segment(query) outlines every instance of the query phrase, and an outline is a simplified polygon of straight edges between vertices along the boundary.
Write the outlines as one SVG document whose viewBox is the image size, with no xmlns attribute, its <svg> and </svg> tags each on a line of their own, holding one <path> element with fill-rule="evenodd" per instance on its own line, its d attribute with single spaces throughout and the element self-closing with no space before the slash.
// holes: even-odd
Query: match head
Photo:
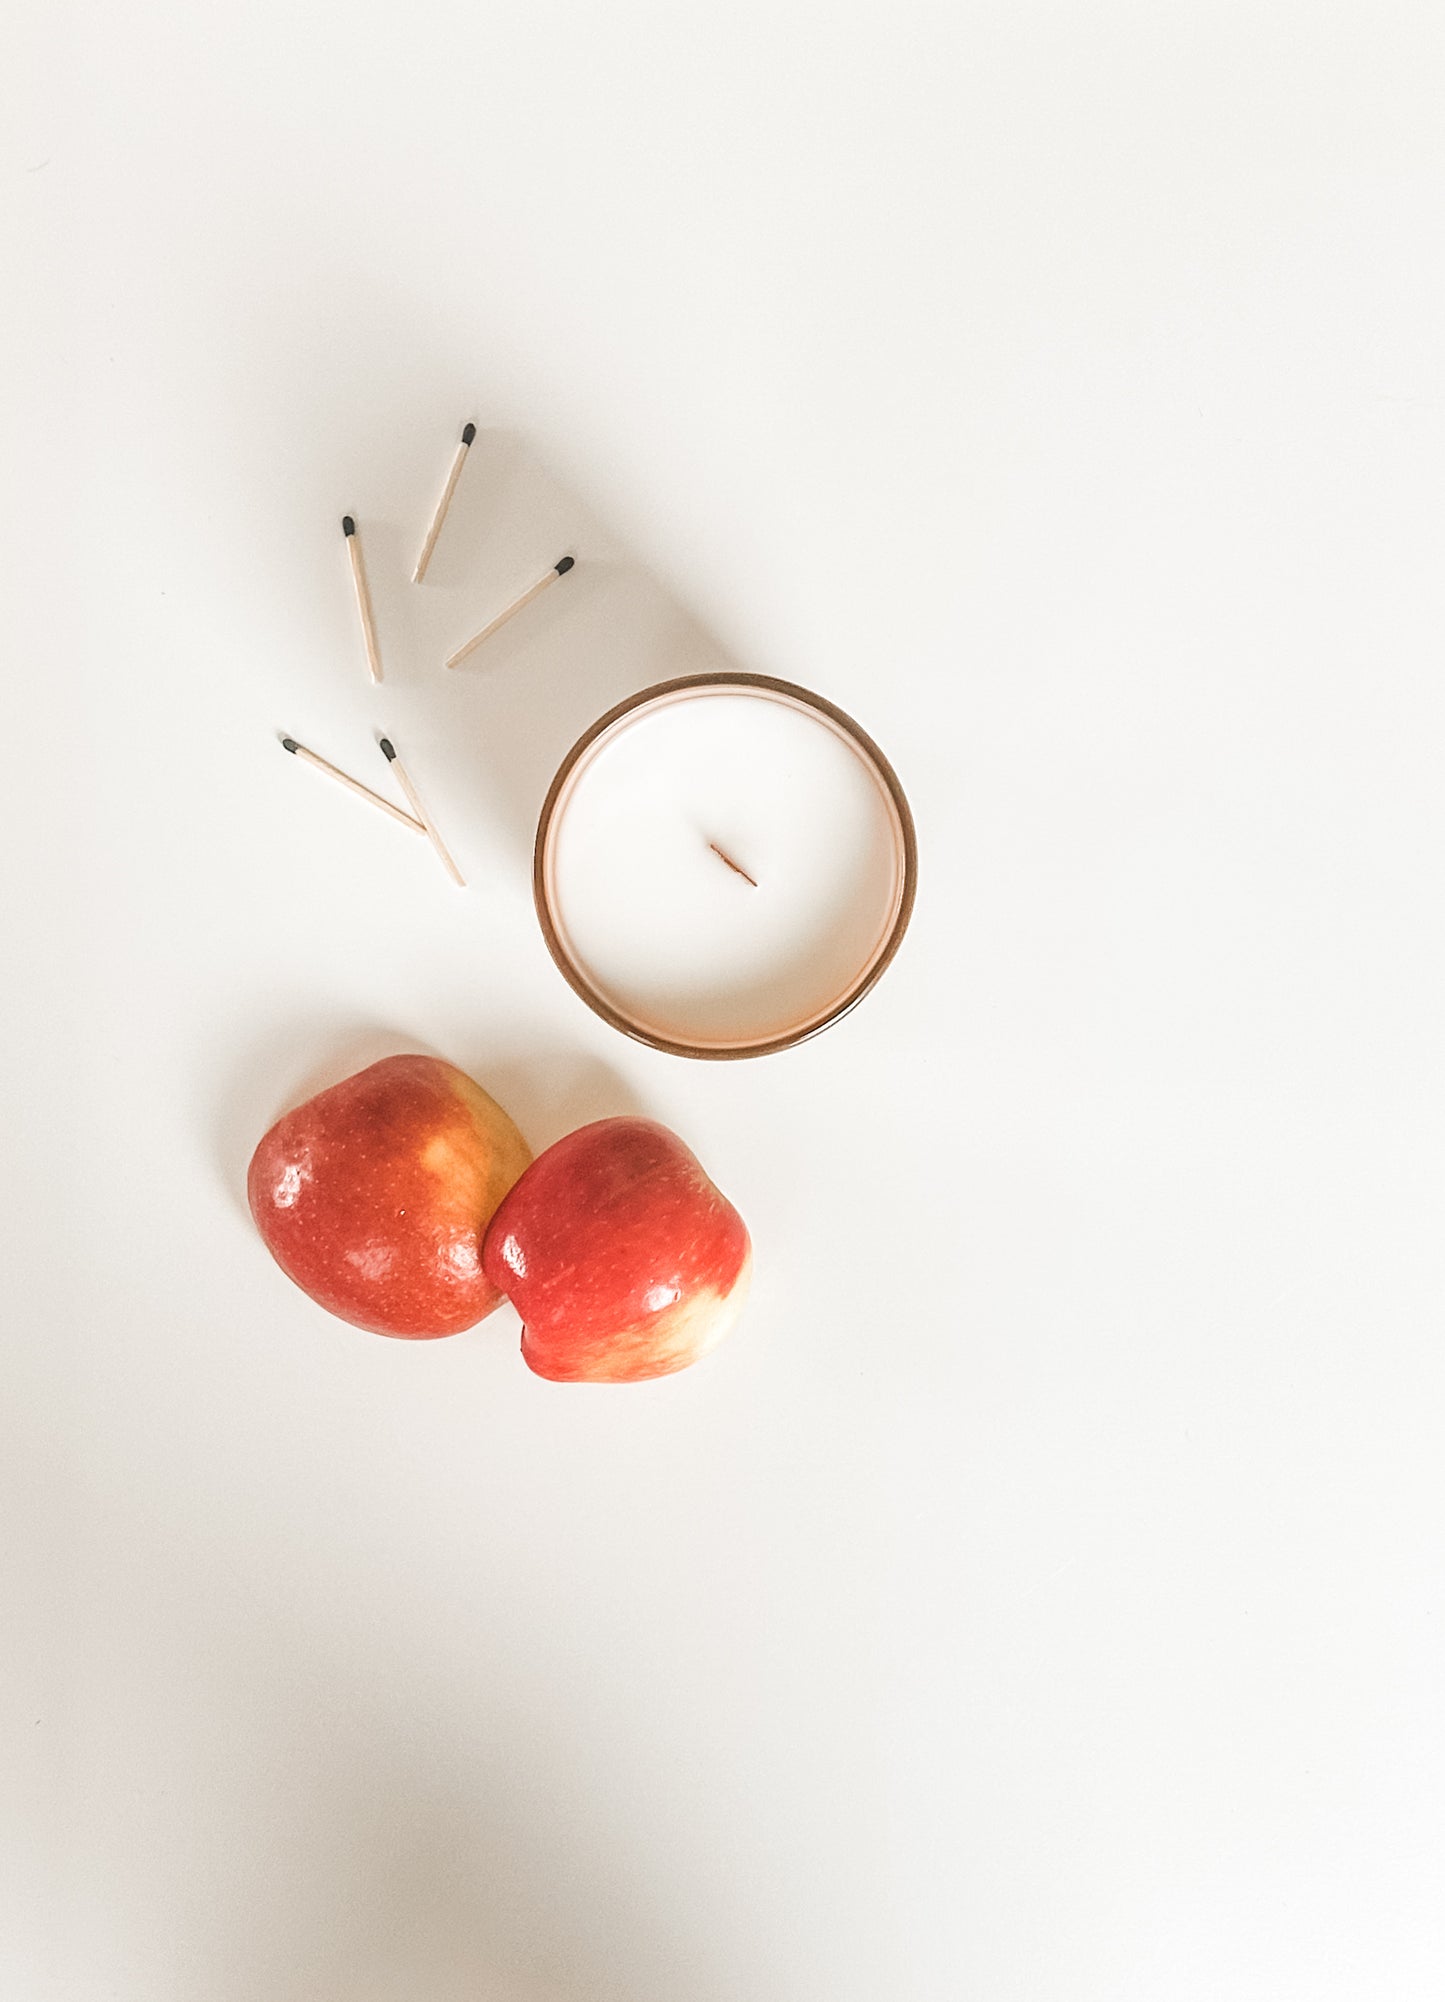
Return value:
<svg viewBox="0 0 1445 2002">
<path fill-rule="evenodd" d="M 344 536 L 349 537 L 353 536 L 356 531 L 356 526 L 354 520 L 351 516 L 347 515 L 342 518 L 342 524 Z"/>
<path fill-rule="evenodd" d="M 554 567 L 556 572 L 559 576 L 564 575 L 574 566 L 575 559 L 569 555 L 557 562 Z"/>
<path fill-rule="evenodd" d="M 294 754 L 298 751 L 299 747 L 297 741 L 288 737 L 283 737 L 281 741 L 284 749 L 288 752 Z"/>
<path fill-rule="evenodd" d="M 393 745 L 388 737 L 383 737 L 379 740 L 381 750 L 388 761 L 395 761 L 397 755 Z"/>
<path fill-rule="evenodd" d="M 463 429 L 461 442 L 466 446 L 470 446 L 476 435 L 476 427 L 474 423 L 468 422 Z"/>
</svg>

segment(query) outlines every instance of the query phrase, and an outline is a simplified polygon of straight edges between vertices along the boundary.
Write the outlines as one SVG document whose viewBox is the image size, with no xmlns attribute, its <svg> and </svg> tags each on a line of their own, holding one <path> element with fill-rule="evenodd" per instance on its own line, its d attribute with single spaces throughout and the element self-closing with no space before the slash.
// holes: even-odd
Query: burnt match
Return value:
<svg viewBox="0 0 1445 2002">
<path fill-rule="evenodd" d="M 526 591 L 478 633 L 450 656 L 445 663 L 448 669 L 454 668 L 473 651 L 528 605 L 560 577 L 564 576 L 574 567 L 575 559 L 569 555 L 559 560 L 540 580 Z"/>
<path fill-rule="evenodd" d="M 427 828 L 421 819 L 413 817 L 293 739 L 288 736 L 280 739 L 284 749 L 379 809 L 406 827 L 419 833 L 427 834 Z"/>
<path fill-rule="evenodd" d="M 435 510 L 413 573 L 412 583 L 422 583 L 444 523 L 469 450 L 476 436 L 476 425 L 469 421 L 465 426 L 441 495 Z"/>
<path fill-rule="evenodd" d="M 351 565 L 352 575 L 371 679 L 374 685 L 381 683 L 383 676 L 369 589 L 359 540 L 354 519 L 348 514 L 341 521 Z"/>
<path fill-rule="evenodd" d="M 379 741 L 381 751 L 388 761 L 432 846 L 447 871 L 459 887 L 466 887 L 465 881 L 456 865 L 400 760 L 390 739 L 383 736 Z"/>
</svg>

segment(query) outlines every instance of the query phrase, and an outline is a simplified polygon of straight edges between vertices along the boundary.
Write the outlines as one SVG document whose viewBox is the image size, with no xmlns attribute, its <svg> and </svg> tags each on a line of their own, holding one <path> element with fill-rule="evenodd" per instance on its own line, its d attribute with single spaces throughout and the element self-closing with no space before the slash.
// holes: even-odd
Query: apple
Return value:
<svg viewBox="0 0 1445 2002">
<path fill-rule="evenodd" d="M 633 1382 L 663 1376 L 688 1366 L 719 1343 L 739 1317 L 751 1272 L 751 1248 L 744 1222 L 679 1138 L 660 1124 L 636 1117 L 614 1117 L 582 1127 L 544 1151 L 522 1175 L 498 1207 L 484 1239 L 483 1266 L 490 1283 L 508 1294 L 523 1319 L 522 1357 L 536 1374 L 555 1381 Z"/>
<path fill-rule="evenodd" d="M 262 1239 L 286 1275 L 330 1313 L 374 1333 L 417 1340 L 452 1335 L 473 1325 L 499 1306 L 502 1294 L 481 1268 L 482 1238 L 493 1211 L 532 1159 L 529 1148 L 507 1113 L 461 1070 L 432 1056 L 403 1055 L 387 1058 L 323 1091 L 280 1119 L 257 1146 L 248 1174 L 248 1201 Z"/>
</svg>

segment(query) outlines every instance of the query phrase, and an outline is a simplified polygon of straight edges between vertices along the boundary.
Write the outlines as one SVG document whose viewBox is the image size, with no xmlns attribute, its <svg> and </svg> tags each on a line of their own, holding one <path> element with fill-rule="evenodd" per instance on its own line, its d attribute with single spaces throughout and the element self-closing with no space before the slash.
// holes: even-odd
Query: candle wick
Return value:
<svg viewBox="0 0 1445 2002">
<path fill-rule="evenodd" d="M 719 856 L 729 868 L 739 875 L 753 887 L 758 887 L 757 881 L 735 861 L 715 842 L 710 842 L 709 846 L 712 852 Z"/>
</svg>

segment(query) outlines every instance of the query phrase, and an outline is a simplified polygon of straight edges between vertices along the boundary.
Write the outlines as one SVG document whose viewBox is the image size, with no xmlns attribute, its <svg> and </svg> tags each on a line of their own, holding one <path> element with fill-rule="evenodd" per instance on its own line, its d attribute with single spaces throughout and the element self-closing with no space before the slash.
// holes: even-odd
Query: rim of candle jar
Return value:
<svg viewBox="0 0 1445 2002">
<path fill-rule="evenodd" d="M 913 817 L 906 794 L 889 760 L 869 734 L 847 713 L 818 693 L 780 678 L 740 671 L 675 677 L 653 685 L 619 703 L 596 720 L 573 744 L 552 780 L 539 817 L 533 855 L 533 900 L 545 944 L 564 979 L 597 1016 L 627 1036 L 664 1053 L 703 1060 L 735 1060 L 780 1052 L 806 1042 L 847 1015 L 870 992 L 894 959 L 911 920 L 917 885 L 917 845 Z M 887 925 L 850 987 L 824 1009 L 779 1034 L 761 1038 L 703 1042 L 665 1034 L 645 1020 L 624 1012 L 590 979 L 569 946 L 555 911 L 550 877 L 557 810 L 581 764 L 604 736 L 642 709 L 682 694 L 710 689 L 742 689 L 769 694 L 817 713 L 851 743 L 879 780 L 893 816 L 899 866 L 898 887 Z"/>
</svg>

